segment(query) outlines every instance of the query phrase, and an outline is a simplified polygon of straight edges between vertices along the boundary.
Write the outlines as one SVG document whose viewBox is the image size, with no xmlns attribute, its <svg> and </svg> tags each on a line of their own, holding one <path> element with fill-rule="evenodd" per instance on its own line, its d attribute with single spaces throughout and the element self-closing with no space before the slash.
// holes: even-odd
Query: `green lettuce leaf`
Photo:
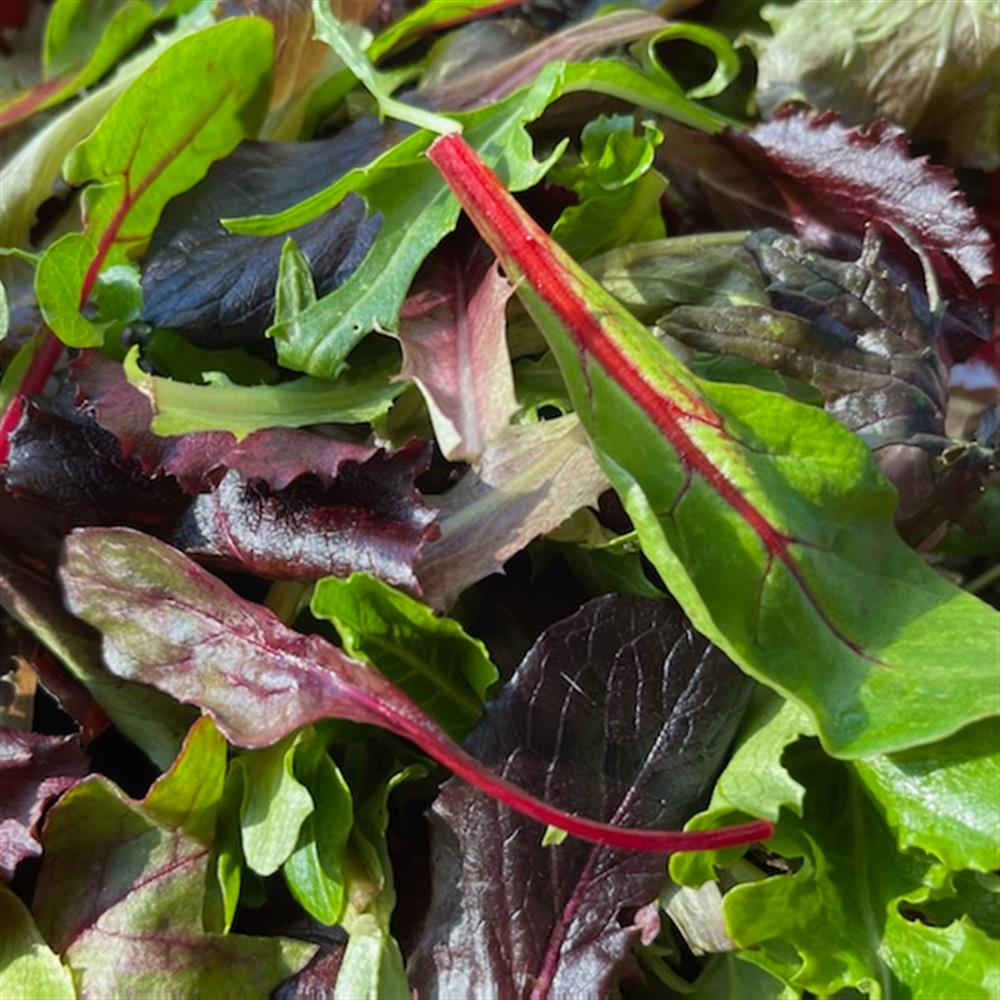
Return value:
<svg viewBox="0 0 1000 1000">
<path fill-rule="evenodd" d="M 76 1000 L 77 996 L 70 971 L 49 947 L 39 932 L 28 909 L 6 885 L 0 884 L 0 921 L 5 931 L 0 937 L 0 995 L 11 997 L 43 997 L 47 1000 Z"/>
<path fill-rule="evenodd" d="M 367 573 L 355 573 L 346 579 L 328 577 L 316 582 L 311 603 L 311 613 L 334 624 L 348 655 L 371 663 L 397 684 L 456 739 L 464 738 L 481 715 L 486 692 L 499 676 L 484 643 L 468 635 L 456 620 L 437 616 L 425 605 Z"/>
<path fill-rule="evenodd" d="M 449 181 L 475 225 L 497 255 L 556 356 L 577 411 L 598 457 L 637 529 L 643 549 L 695 624 L 746 671 L 809 710 L 826 748 L 847 758 L 897 750 L 943 738 L 971 722 L 1000 713 L 996 668 L 1000 639 L 997 612 L 941 578 L 898 538 L 891 525 L 895 496 L 861 441 L 820 410 L 746 386 L 699 381 L 629 313 L 536 225 L 460 136 L 444 136 L 428 154 Z M 954 663 L 963 663 L 963 684 L 955 685 Z"/>
</svg>

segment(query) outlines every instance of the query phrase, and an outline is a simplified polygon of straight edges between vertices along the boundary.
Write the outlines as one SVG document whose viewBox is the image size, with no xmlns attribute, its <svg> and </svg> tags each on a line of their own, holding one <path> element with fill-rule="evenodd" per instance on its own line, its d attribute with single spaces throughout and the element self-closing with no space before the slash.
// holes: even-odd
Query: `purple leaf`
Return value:
<svg viewBox="0 0 1000 1000">
<path fill-rule="evenodd" d="M 429 604 L 442 608 L 449 606 L 467 586 L 502 569 L 503 563 L 539 535 L 555 529 L 581 507 L 596 504 L 598 496 L 608 487 L 607 478 L 598 466 L 577 417 L 570 415 L 534 424 L 508 428 L 489 445 L 475 468 L 447 493 L 437 498 L 441 536 L 426 546 L 417 569 L 423 595 Z"/>
<path fill-rule="evenodd" d="M 501 774 L 572 811 L 598 815 L 612 822 L 653 826 L 681 824 L 705 801 L 739 722 L 751 684 L 723 654 L 698 634 L 673 602 L 611 595 L 588 602 L 580 611 L 544 632 L 467 742 L 469 749 Z M 422 996 L 566 997 L 607 995 L 617 969 L 648 923 L 639 919 L 642 908 L 658 897 L 666 874 L 657 858 L 573 842 L 543 848 L 538 829 L 494 801 L 475 795 L 454 780 L 444 787 L 434 807 L 432 837 L 434 898 L 421 940 L 410 963 L 411 980 Z"/>
<path fill-rule="evenodd" d="M 210 564 L 249 571 L 268 578 L 309 580 L 328 575 L 345 576 L 357 571 L 368 572 L 392 584 L 418 592 L 420 588 L 412 567 L 426 539 L 436 534 L 434 511 L 422 503 L 413 485 L 415 477 L 426 469 L 431 446 L 417 441 L 391 455 L 377 450 L 365 463 L 344 462 L 335 481 L 325 487 L 316 477 L 298 478 L 283 490 L 275 491 L 259 480 L 245 480 L 235 471 L 228 472 L 215 491 L 195 497 L 172 535 L 175 545 Z"/>
<path fill-rule="evenodd" d="M 404 366 L 400 375 L 415 382 L 426 400 L 440 449 L 448 460 L 475 460 L 508 424 L 517 407 L 511 366 L 506 343 L 505 305 L 514 290 L 488 255 L 479 251 L 461 256 L 454 245 L 434 255 L 423 269 L 403 310 L 398 336 L 403 349 Z"/>
<path fill-rule="evenodd" d="M 316 952 L 314 946 L 284 938 L 205 933 L 202 920 L 210 855 L 226 767 L 227 746 L 208 718 L 194 724 L 175 763 L 140 802 L 133 801 L 103 777 L 93 776 L 72 788 L 50 813 L 43 830 L 44 855 L 32 907 L 41 932 L 74 974 L 74 983 L 82 1000 L 119 996 L 235 996 L 265 999 L 272 988 L 304 966 Z"/>
<path fill-rule="evenodd" d="M 7 880 L 11 878 L 18 863 L 25 858 L 41 854 L 41 846 L 34 837 L 35 828 L 48 802 L 65 791 L 86 773 L 88 763 L 77 736 L 51 736 L 9 729 L 0 729 L 0 876 Z"/>
<path fill-rule="evenodd" d="M 746 132 L 731 131 L 717 137 L 697 136 L 674 125 L 663 164 L 668 171 L 679 170 L 703 190 L 721 224 L 740 227 L 791 224 L 812 246 L 825 252 L 855 253 L 869 224 L 884 237 L 889 260 L 913 288 L 923 288 L 924 276 L 917 249 L 935 270 L 943 298 L 950 301 L 945 328 L 949 346 L 958 358 L 975 347 L 975 337 L 988 337 L 990 306 L 996 301 L 997 277 L 993 272 L 994 241 L 960 194 L 953 171 L 910 154 L 904 131 L 882 120 L 863 127 L 848 128 L 830 111 L 814 116 L 790 110 Z"/>
<path fill-rule="evenodd" d="M 699 849 L 718 843 L 742 843 L 769 836 L 770 826 L 760 823 L 691 835 L 669 831 L 626 829 L 563 813 L 487 770 L 458 746 L 394 685 L 369 666 L 351 659 L 317 635 L 302 635 L 287 628 L 269 610 L 242 599 L 176 550 L 130 529 L 91 529 L 76 530 L 67 541 L 62 578 L 71 610 L 103 633 L 104 658 L 113 673 L 149 684 L 210 713 L 230 742 L 246 747 L 269 746 L 298 727 L 323 718 L 338 718 L 379 726 L 405 738 L 473 784 L 541 822 L 553 824 L 575 835 L 637 850 L 660 851 Z"/>
<path fill-rule="evenodd" d="M 262 237 L 228 234 L 219 219 L 282 210 L 323 188 L 353 168 L 364 166 L 404 136 L 407 128 L 393 121 L 383 125 L 368 117 L 348 126 L 331 139 L 306 143 L 243 142 L 231 155 L 213 165 L 199 184 L 167 205 L 143 263 L 144 320 L 154 325 L 178 329 L 194 342 L 210 348 L 260 343 L 273 317 L 274 292 L 282 244 L 287 236 L 294 240 L 310 264 L 318 294 L 323 295 L 344 283 L 367 253 L 381 225 L 380 217 L 366 218 L 363 202 L 353 194 L 316 219 L 283 235 Z"/>
</svg>

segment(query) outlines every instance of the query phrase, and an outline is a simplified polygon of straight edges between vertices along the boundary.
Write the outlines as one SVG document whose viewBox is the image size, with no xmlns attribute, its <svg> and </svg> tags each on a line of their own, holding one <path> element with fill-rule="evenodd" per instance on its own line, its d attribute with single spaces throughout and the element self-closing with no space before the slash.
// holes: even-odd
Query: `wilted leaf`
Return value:
<svg viewBox="0 0 1000 1000">
<path fill-rule="evenodd" d="M 561 802 L 568 809 L 644 825 L 674 825 L 704 801 L 741 716 L 751 686 L 722 653 L 697 634 L 671 601 L 609 596 L 591 602 L 542 634 L 507 686 L 487 705 L 487 714 L 468 741 L 470 749 L 509 778 Z M 420 944 L 410 962 L 414 986 L 426 996 L 554 997 L 605 994 L 639 932 L 630 916 L 659 895 L 666 872 L 652 858 L 573 843 L 544 848 L 536 828 L 511 811 L 452 782 L 444 787 L 435 805 L 432 829 L 434 899 Z"/>
<path fill-rule="evenodd" d="M 50 799 L 57 797 L 78 781 L 87 771 L 87 757 L 83 754 L 78 736 L 51 736 L 11 729 L 0 729 L 0 877 L 10 880 L 20 860 L 41 854 L 41 847 L 35 838 L 35 829 Z"/>
<path fill-rule="evenodd" d="M 401 314 L 398 336 L 403 349 L 404 365 L 400 375 L 416 383 L 425 399 L 440 450 L 447 459 L 471 461 L 480 457 L 487 445 L 505 429 L 517 407 L 506 341 L 505 306 L 513 290 L 486 253 L 462 254 L 457 246 L 432 256 L 416 280 Z"/>
<path fill-rule="evenodd" d="M 43 835 L 44 857 L 32 907 L 42 933 L 72 971 L 80 998 L 181 992 L 187 995 L 266 997 L 279 982 L 305 965 L 315 952 L 314 946 L 282 938 L 211 934 L 202 930 L 202 910 L 209 850 L 225 768 L 226 746 L 209 719 L 202 719 L 192 730 L 176 763 L 141 802 L 131 801 L 103 777 L 91 777 L 66 794 L 47 819 Z"/>
<path fill-rule="evenodd" d="M 916 141 L 942 143 L 951 162 L 990 170 L 1000 166 L 1000 108 L 996 69 L 1000 54 L 1000 15 L 990 3 L 941 3 L 934 0 L 909 0 L 904 5 L 887 0 L 813 0 L 806 4 L 767 4 L 761 13 L 773 30 L 773 37 L 749 36 L 758 58 L 757 99 L 767 113 L 786 101 L 806 100 L 816 108 L 837 110 L 852 124 L 863 124 L 883 116 L 904 127 Z"/>
<path fill-rule="evenodd" d="M 424 597 L 434 607 L 448 607 L 466 587 L 502 569 L 503 563 L 536 537 L 557 527 L 580 507 L 595 504 L 600 493 L 607 488 L 607 479 L 593 458 L 577 417 L 569 415 L 557 419 L 507 429 L 486 451 L 477 465 L 453 489 L 436 499 L 440 536 L 424 548 L 417 571 Z"/>
</svg>

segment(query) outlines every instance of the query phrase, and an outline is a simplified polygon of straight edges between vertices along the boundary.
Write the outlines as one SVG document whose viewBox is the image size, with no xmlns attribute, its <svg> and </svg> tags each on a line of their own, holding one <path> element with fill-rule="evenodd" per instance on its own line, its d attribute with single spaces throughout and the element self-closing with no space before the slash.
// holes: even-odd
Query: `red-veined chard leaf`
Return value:
<svg viewBox="0 0 1000 1000">
<path fill-rule="evenodd" d="M 9 128 L 33 114 L 67 100 L 94 84 L 157 23 L 185 13 L 195 5 L 196 0 L 127 0 L 121 4 L 86 4 L 64 3 L 54 5 L 47 20 L 43 49 L 44 80 L 0 104 L 0 129 Z"/>
<path fill-rule="evenodd" d="M 36 274 L 36 295 L 49 327 L 67 344 L 82 346 L 100 343 L 104 332 L 81 314 L 103 268 L 127 262 L 143 251 L 167 201 L 198 181 L 213 161 L 223 156 L 259 124 L 266 102 L 273 48 L 271 26 L 258 18 L 237 18 L 182 39 L 161 55 L 112 105 L 93 132 L 71 152 L 63 168 L 66 179 L 72 186 L 92 182 L 83 193 L 84 232 L 65 235 L 45 251 Z"/>
<path fill-rule="evenodd" d="M 438 445 L 446 459 L 470 461 L 480 457 L 491 440 L 497 437 L 509 423 L 517 407 L 506 339 L 505 306 L 513 291 L 488 253 L 461 254 L 457 246 L 450 246 L 431 256 L 419 275 L 403 309 L 398 336 L 404 353 L 401 375 L 419 386 L 431 417 Z"/>
<path fill-rule="evenodd" d="M 181 701 L 195 703 L 212 715 L 229 741 L 244 748 L 272 745 L 296 728 L 322 718 L 338 718 L 370 724 L 403 736 L 466 780 L 519 811 L 581 837 L 637 850 L 666 851 L 746 842 L 768 835 L 767 823 L 713 832 L 691 839 L 665 831 L 628 829 L 565 814 L 495 775 L 455 744 L 403 693 L 371 667 L 350 658 L 318 636 L 293 633 L 268 610 L 236 596 L 226 586 L 171 547 L 130 529 L 90 529 L 76 530 L 67 541 L 62 577 L 70 609 L 102 632 L 105 659 L 113 673 L 155 686 Z"/>
<path fill-rule="evenodd" d="M 300 970 L 316 952 L 312 945 L 283 938 L 206 933 L 201 925 L 207 870 L 225 772 L 226 743 L 206 717 L 193 726 L 175 763 L 141 802 L 131 800 L 107 780 L 96 775 L 74 786 L 48 815 L 43 832 L 44 858 L 31 908 L 46 939 L 72 971 L 79 997 L 94 998 L 118 995 L 159 995 L 171 992 L 210 996 L 230 995 L 265 998 L 284 979 Z"/>
<path fill-rule="evenodd" d="M 87 761 L 77 736 L 52 736 L 3 728 L 0 732 L 0 877 L 10 880 L 17 865 L 23 859 L 41 854 L 41 847 L 35 838 L 36 827 L 49 800 L 61 794 L 78 781 L 87 772 Z"/>
<path fill-rule="evenodd" d="M 824 743 L 835 753 L 854 756 L 930 742 L 1000 711 L 995 665 L 1000 642 L 995 611 L 941 578 L 901 541 L 891 525 L 894 492 L 880 475 L 863 443 L 822 411 L 751 387 L 697 381 L 643 326 L 579 267 L 526 213 L 461 137 L 443 136 L 429 153 L 502 263 L 552 348 L 596 453 L 637 528 L 645 552 L 695 624 L 748 672 L 804 705 L 815 718 Z M 963 685 L 954 684 L 954 663 L 964 664 Z"/>
<path fill-rule="evenodd" d="M 589 602 L 580 611 L 544 631 L 467 741 L 467 748 L 511 780 L 560 802 L 567 809 L 643 825 L 674 824 L 704 801 L 739 723 L 752 684 L 722 653 L 696 633 L 672 601 L 610 595 Z M 606 994 L 640 931 L 632 917 L 635 911 L 658 899 L 665 870 L 650 857 L 576 843 L 543 846 L 537 827 L 454 781 L 444 787 L 434 807 L 432 830 L 434 900 L 409 968 L 420 996 L 552 997 Z"/>
</svg>

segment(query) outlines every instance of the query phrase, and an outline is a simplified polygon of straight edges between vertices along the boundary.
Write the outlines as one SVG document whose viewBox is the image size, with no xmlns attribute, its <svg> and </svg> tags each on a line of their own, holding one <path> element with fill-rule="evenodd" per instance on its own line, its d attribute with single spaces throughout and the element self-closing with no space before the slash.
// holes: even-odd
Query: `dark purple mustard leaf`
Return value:
<svg viewBox="0 0 1000 1000">
<path fill-rule="evenodd" d="M 415 441 L 390 456 L 380 451 L 363 462 L 343 461 L 336 479 L 324 485 L 317 477 L 299 477 L 283 490 L 272 490 L 262 480 L 245 477 L 231 469 L 213 492 L 195 497 L 172 533 L 172 542 L 201 561 L 226 568 L 245 570 L 267 578 L 312 580 L 327 575 L 345 576 L 357 571 L 368 572 L 396 586 L 419 593 L 420 589 L 413 567 L 424 543 L 436 535 L 435 511 L 422 502 L 413 485 L 415 478 L 427 468 L 431 445 Z"/>
<path fill-rule="evenodd" d="M 745 707 L 752 683 L 718 650 L 697 633 L 672 601 L 610 595 L 587 602 L 577 613 L 544 631 L 465 745 L 504 776 L 569 809 L 632 825 L 677 825 L 689 818 L 709 794 Z M 634 915 L 658 896 L 666 877 L 663 865 L 655 858 L 572 842 L 543 848 L 538 829 L 500 804 L 471 794 L 456 782 L 448 782 L 439 795 L 432 814 L 433 900 L 422 937 L 409 963 L 410 980 L 423 998 L 470 996 L 534 998 L 608 995 L 617 970 L 642 932 Z"/>
<path fill-rule="evenodd" d="M 319 636 L 290 631 L 270 610 L 242 599 L 185 556 L 159 541 L 131 530 L 90 528 L 77 530 L 67 539 L 62 577 L 69 609 L 103 633 L 103 653 L 109 669 L 120 677 L 139 680 L 211 714 L 230 743 L 245 747 L 269 746 L 297 728 L 326 717 L 376 725 L 405 738 L 466 780 L 542 823 L 555 825 L 574 835 L 623 848 L 659 852 L 748 842 L 770 836 L 771 824 L 759 823 L 692 834 L 614 826 L 562 812 L 491 772 L 453 742 L 424 712 L 376 670 L 351 658 Z"/>
<path fill-rule="evenodd" d="M 207 431 L 162 437 L 151 432 L 152 409 L 149 399 L 127 379 L 121 365 L 96 351 L 84 350 L 72 361 L 71 372 L 78 391 L 77 404 L 85 412 L 92 413 L 98 424 L 117 438 L 125 456 L 137 460 L 144 474 L 155 477 L 165 473 L 176 478 L 186 493 L 200 493 L 213 490 L 228 470 L 234 470 L 247 480 L 260 480 L 276 491 L 283 489 L 300 476 L 312 475 L 328 485 L 337 477 L 344 462 L 363 463 L 380 453 L 377 449 L 304 430 L 285 428 L 270 428 L 255 432 L 239 442 L 229 431 Z"/>
<path fill-rule="evenodd" d="M 989 450 L 946 437 L 945 418 L 948 397 L 947 370 L 934 348 L 935 328 L 923 295 L 894 285 L 879 262 L 880 240 L 869 230 L 857 262 L 840 262 L 808 250 L 802 240 L 767 229 L 752 234 L 745 243 L 767 285 L 768 306 L 676 307 L 658 321 L 657 329 L 695 349 L 738 356 L 811 383 L 822 395 L 828 411 L 865 440 L 901 494 L 895 521 L 902 535 L 915 544 L 923 541 L 946 521 L 960 515 L 975 498 L 989 474 L 992 460 Z"/>
<path fill-rule="evenodd" d="M 88 762 L 76 735 L 52 736 L 10 729 L 0 729 L 0 877 L 9 880 L 20 860 L 41 854 L 41 846 L 35 838 L 35 828 L 50 800 L 61 794 L 87 772 Z"/>
<path fill-rule="evenodd" d="M 142 266 L 143 319 L 152 325 L 176 329 L 193 342 L 206 347 L 250 346 L 264 344 L 263 333 L 273 320 L 274 294 L 281 248 L 287 236 L 293 239 L 310 264 L 318 295 L 323 296 L 347 280 L 369 250 L 381 224 L 379 217 L 365 218 L 364 202 L 353 194 L 316 219 L 285 234 L 265 237 L 233 235 L 225 230 L 219 219 L 279 211 L 322 189 L 353 168 L 363 167 L 405 135 L 408 127 L 396 122 L 379 123 L 372 117 L 348 125 L 334 137 L 316 142 L 276 143 L 245 141 L 229 156 L 213 165 L 199 185 L 167 204 Z"/>
<path fill-rule="evenodd" d="M 670 173 L 685 174 L 688 185 L 701 188 L 715 213 L 726 226 L 791 225 L 814 248 L 840 256 L 856 252 L 869 224 L 885 238 L 888 263 L 914 288 L 924 285 L 923 267 L 915 249 L 924 255 L 934 270 L 943 298 L 949 302 L 942 331 L 955 358 L 961 358 L 989 333 L 991 305 L 996 302 L 997 276 L 993 274 L 994 241 L 959 192 L 953 171 L 910 153 L 904 131 L 882 120 L 861 128 L 847 128 L 830 112 L 815 115 L 789 110 L 747 132 L 730 131 L 718 137 L 699 136 L 689 145 L 686 131 L 671 125 L 674 141 L 665 143 L 662 166 Z"/>
</svg>

